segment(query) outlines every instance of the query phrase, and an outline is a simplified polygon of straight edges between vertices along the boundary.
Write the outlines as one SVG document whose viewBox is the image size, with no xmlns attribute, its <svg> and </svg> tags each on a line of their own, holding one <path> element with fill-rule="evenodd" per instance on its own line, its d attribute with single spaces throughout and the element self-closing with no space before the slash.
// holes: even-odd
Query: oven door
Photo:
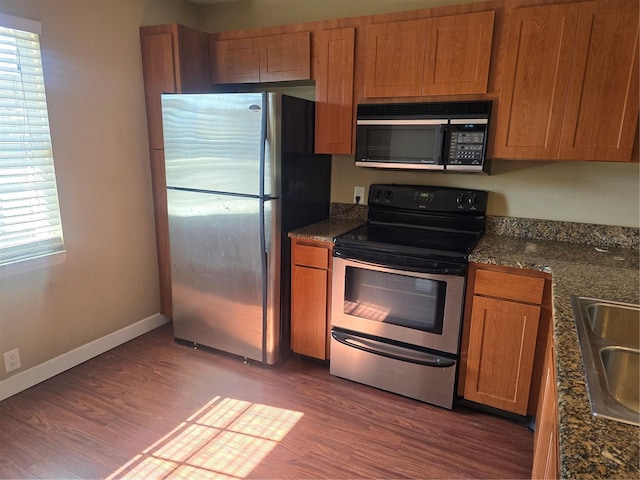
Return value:
<svg viewBox="0 0 640 480">
<path fill-rule="evenodd" d="M 396 269 L 357 260 L 334 257 L 332 293 L 332 326 L 346 330 L 454 355 L 458 355 L 464 296 L 464 276 L 415 272 Z"/>
</svg>

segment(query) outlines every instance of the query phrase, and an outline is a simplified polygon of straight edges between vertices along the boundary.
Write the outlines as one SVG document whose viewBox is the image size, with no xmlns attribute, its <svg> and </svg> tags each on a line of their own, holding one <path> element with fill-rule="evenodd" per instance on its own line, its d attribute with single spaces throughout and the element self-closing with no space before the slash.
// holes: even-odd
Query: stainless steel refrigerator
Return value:
<svg viewBox="0 0 640 480">
<path fill-rule="evenodd" d="M 290 242 L 287 235 L 288 231 L 326 218 L 329 214 L 330 180 L 330 156 L 314 154 L 314 102 L 276 93 L 257 93 L 205 94 L 164 94 L 162 104 L 172 285 L 174 335 L 177 339 L 213 348 L 267 364 L 278 362 L 281 348 L 289 345 Z"/>
</svg>

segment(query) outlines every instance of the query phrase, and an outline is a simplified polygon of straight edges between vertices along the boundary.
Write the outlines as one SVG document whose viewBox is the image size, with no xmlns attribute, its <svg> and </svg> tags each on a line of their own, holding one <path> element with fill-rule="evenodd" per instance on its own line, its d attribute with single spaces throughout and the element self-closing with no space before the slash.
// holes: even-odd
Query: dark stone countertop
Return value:
<svg viewBox="0 0 640 480">
<path fill-rule="evenodd" d="M 544 271 L 552 275 L 554 337 L 556 348 L 556 366 L 558 397 L 560 472 L 562 478 L 640 478 L 638 450 L 640 437 L 640 427 L 592 416 L 586 385 L 581 354 L 570 301 L 571 294 L 636 304 L 640 303 L 640 282 L 638 249 L 632 248 L 607 247 L 605 252 L 598 251 L 595 246 L 565 242 L 508 237 L 486 234 L 469 257 L 472 262 L 509 266 Z"/>
<path fill-rule="evenodd" d="M 364 220 L 357 218 L 336 218 L 332 217 L 320 222 L 305 226 L 288 233 L 289 238 L 295 238 L 328 242 L 333 242 L 336 237 L 353 229 L 365 223 Z"/>
<path fill-rule="evenodd" d="M 558 399 L 560 473 L 562 478 L 640 478 L 639 453 L 640 427 L 592 416 L 585 382 L 582 360 L 570 300 L 571 294 L 636 304 L 640 303 L 640 264 L 637 229 L 622 229 L 607 227 L 597 232 L 599 238 L 590 243 L 574 243 L 591 226 L 521 219 L 496 218 L 490 218 L 489 228 L 468 259 L 473 262 L 544 271 L 552 275 L 554 337 L 556 348 L 556 367 Z M 324 221 L 290 232 L 288 236 L 331 242 L 335 237 L 364 223 L 363 218 L 331 218 Z M 551 235 L 556 241 L 518 236 L 525 231 L 536 236 Z M 613 246 L 605 243 L 599 247 L 592 244 L 604 237 L 616 239 Z M 556 230 L 569 238 L 560 237 L 549 229 Z M 631 248 L 615 246 L 619 243 Z M 499 236 L 495 232 L 509 234 Z"/>
</svg>

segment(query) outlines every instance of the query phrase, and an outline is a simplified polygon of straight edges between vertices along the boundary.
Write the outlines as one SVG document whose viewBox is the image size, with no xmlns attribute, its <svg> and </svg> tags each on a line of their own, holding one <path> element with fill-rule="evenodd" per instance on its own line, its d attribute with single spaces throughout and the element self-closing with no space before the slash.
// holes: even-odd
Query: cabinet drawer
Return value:
<svg viewBox="0 0 640 480">
<path fill-rule="evenodd" d="M 322 269 L 328 269 L 328 266 L 330 249 L 297 243 L 295 247 L 294 252 L 294 259 L 295 265 L 307 266 Z"/>
<path fill-rule="evenodd" d="M 496 297 L 534 304 L 542 304 L 544 285 L 544 279 L 535 277 L 499 272 L 484 270 L 477 270 L 474 289 L 474 294 Z"/>
</svg>

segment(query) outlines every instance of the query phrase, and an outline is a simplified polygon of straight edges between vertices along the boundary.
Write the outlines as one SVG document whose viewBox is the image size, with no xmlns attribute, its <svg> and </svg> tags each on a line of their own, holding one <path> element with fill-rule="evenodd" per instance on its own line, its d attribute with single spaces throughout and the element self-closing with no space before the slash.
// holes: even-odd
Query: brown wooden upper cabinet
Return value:
<svg viewBox="0 0 640 480">
<path fill-rule="evenodd" d="M 494 11 L 482 12 L 415 20 L 369 25 L 367 31 L 365 65 L 365 97 L 392 97 L 486 93 L 493 35 Z"/>
<path fill-rule="evenodd" d="M 314 36 L 314 68 L 316 87 L 316 106 L 315 153 L 346 154 L 352 153 L 353 133 L 353 87 L 355 48 L 355 27 L 346 27 L 319 31 Z"/>
<path fill-rule="evenodd" d="M 250 83 L 301 80 L 307 80 L 311 78 L 311 50 L 310 31 L 250 38 L 216 40 L 212 36 L 211 45 L 211 77 L 212 83 L 220 84 L 231 83 Z"/>
<path fill-rule="evenodd" d="M 589 2 L 561 4 L 515 9 L 511 12 L 504 50 L 503 77 L 495 126 L 494 158 L 521 159 L 629 161 L 632 155 L 638 120 L 638 0 L 603 0 Z"/>
<path fill-rule="evenodd" d="M 154 26 L 140 27 L 140 36 L 144 84 L 150 149 L 164 149 L 162 132 L 161 93 L 200 93 L 211 89 L 208 81 L 209 73 L 209 57 L 208 34 L 177 24 L 167 24 Z"/>
</svg>

